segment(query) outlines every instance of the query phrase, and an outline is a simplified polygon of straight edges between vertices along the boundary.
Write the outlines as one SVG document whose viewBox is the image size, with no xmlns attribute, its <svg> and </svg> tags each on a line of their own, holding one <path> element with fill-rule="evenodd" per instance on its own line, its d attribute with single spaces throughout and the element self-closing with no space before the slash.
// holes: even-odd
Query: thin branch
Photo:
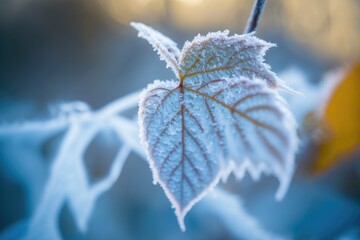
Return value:
<svg viewBox="0 0 360 240">
<path fill-rule="evenodd" d="M 132 108 L 137 107 L 139 95 L 141 91 L 137 91 L 120 98 L 119 99 L 112 102 L 100 109 L 97 114 L 103 118 L 106 118 L 120 113 Z"/>
<path fill-rule="evenodd" d="M 137 91 L 122 97 L 112 102 L 100 109 L 94 112 L 75 112 L 69 117 L 57 117 L 53 119 L 47 120 L 41 120 L 25 122 L 21 123 L 9 124 L 5 124 L 3 126 L 0 122 L 0 136 L 8 134 L 12 134 L 29 132 L 33 132 L 52 133 L 68 127 L 72 124 L 74 120 L 78 122 L 83 122 L 91 120 L 94 116 L 98 120 L 103 120 L 117 115 L 129 109 L 137 107 L 138 103 L 138 98 L 141 91 Z"/>
<path fill-rule="evenodd" d="M 250 33 L 257 30 L 258 24 L 261 18 L 266 2 L 266 0 L 255 0 L 250 17 L 249 18 L 244 33 Z"/>
</svg>

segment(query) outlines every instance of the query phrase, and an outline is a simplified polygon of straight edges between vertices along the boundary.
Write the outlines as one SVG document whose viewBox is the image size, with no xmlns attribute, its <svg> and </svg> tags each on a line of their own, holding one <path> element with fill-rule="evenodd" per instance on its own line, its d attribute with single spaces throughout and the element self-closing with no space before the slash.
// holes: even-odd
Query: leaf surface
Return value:
<svg viewBox="0 0 360 240">
<path fill-rule="evenodd" d="M 276 195 L 277 199 L 281 199 L 286 191 L 288 184 L 293 172 L 294 155 L 297 143 L 295 123 L 284 101 L 272 87 L 276 87 L 280 81 L 276 77 L 263 62 L 263 54 L 269 44 L 250 35 L 227 37 L 227 32 L 209 33 L 206 37 L 197 36 L 192 43 L 186 43 L 181 55 L 179 65 L 179 81 L 154 81 L 140 96 L 139 120 L 140 134 L 153 174 L 155 182 L 160 184 L 173 205 L 181 228 L 185 230 L 184 217 L 194 204 L 202 198 L 207 191 L 217 184 L 220 178 L 226 179 L 230 172 L 241 178 L 246 170 L 255 180 L 264 172 L 275 175 L 280 180 L 280 186 Z M 242 70 L 246 68 L 253 69 L 262 74 L 256 74 Z"/>
<path fill-rule="evenodd" d="M 205 36 L 197 35 L 192 42 L 186 42 L 180 58 L 180 78 L 184 81 L 184 85 L 191 85 L 204 83 L 219 78 L 227 78 L 243 76 L 250 79 L 257 78 L 265 81 L 271 87 L 277 87 L 283 85 L 283 82 L 271 71 L 269 66 L 263 62 L 263 57 L 268 49 L 276 45 L 264 41 L 254 36 L 253 33 L 241 35 L 228 36 L 229 30 L 222 32 L 210 33 Z"/>
</svg>

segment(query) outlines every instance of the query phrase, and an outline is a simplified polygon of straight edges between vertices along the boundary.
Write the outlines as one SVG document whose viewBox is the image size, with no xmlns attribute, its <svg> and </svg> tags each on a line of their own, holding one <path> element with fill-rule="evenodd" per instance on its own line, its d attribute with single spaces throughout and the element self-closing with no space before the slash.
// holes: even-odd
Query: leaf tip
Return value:
<svg viewBox="0 0 360 240">
<path fill-rule="evenodd" d="M 275 194 L 275 199 L 278 201 L 282 201 L 285 196 L 286 192 L 287 193 L 291 180 L 291 178 L 293 174 L 293 170 L 292 170 L 288 173 L 289 174 L 281 179 L 280 178 L 280 183 L 278 188 Z"/>
<path fill-rule="evenodd" d="M 184 220 L 186 214 L 187 213 L 180 210 L 178 210 L 180 211 L 176 210 L 176 214 L 178 223 L 180 228 L 182 232 L 185 232 L 186 230 L 186 228 Z"/>
<path fill-rule="evenodd" d="M 295 163 L 295 155 L 298 149 L 298 141 L 299 141 L 296 135 L 296 132 L 293 132 L 293 136 L 289 142 L 290 142 L 290 153 L 287 158 L 287 164 L 283 167 L 285 167 L 284 171 L 278 174 L 276 172 L 275 174 L 279 180 L 279 185 L 277 190 L 275 194 L 275 199 L 278 201 L 282 201 L 286 194 L 289 188 L 292 178 L 294 174 L 296 164 Z M 295 126 L 296 123 L 294 119 L 289 115 L 288 114 L 287 122 L 294 127 L 292 127 L 291 128 L 293 129 L 297 129 L 293 126 Z"/>
<path fill-rule="evenodd" d="M 130 24 L 129 25 L 135 29 L 139 31 L 139 29 L 140 23 L 136 22 L 130 22 Z"/>
<path fill-rule="evenodd" d="M 130 22 L 130 24 L 129 25 L 134 28 L 138 28 L 142 23 L 136 22 Z"/>
<path fill-rule="evenodd" d="M 299 96 L 304 96 L 304 94 L 300 92 L 295 90 L 288 86 L 284 84 L 281 84 L 279 87 L 279 89 L 284 90 L 286 92 Z"/>
</svg>

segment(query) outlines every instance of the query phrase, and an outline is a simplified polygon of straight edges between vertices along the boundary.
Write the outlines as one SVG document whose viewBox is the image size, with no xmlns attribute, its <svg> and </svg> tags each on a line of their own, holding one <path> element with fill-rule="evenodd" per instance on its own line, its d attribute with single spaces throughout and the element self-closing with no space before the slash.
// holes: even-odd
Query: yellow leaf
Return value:
<svg viewBox="0 0 360 240">
<path fill-rule="evenodd" d="M 340 162 L 350 158 L 355 154 L 356 150 L 360 148 L 360 62 L 358 62 L 349 72 L 334 91 L 325 108 L 324 115 L 324 122 L 325 126 L 329 131 L 329 137 L 320 146 L 318 156 L 314 167 L 316 172 L 321 172 L 326 170 Z"/>
</svg>

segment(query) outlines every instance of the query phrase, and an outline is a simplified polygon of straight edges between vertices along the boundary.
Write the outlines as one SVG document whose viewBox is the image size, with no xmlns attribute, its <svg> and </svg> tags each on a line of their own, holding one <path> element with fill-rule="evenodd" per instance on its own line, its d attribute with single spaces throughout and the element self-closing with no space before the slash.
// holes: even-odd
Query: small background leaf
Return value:
<svg viewBox="0 0 360 240">
<path fill-rule="evenodd" d="M 333 93 L 326 106 L 324 112 L 323 120 L 325 125 L 325 128 L 328 132 L 328 137 L 319 147 L 319 153 L 314 165 L 314 170 L 317 172 L 321 172 L 325 171 L 336 164 L 351 157 L 360 146 L 360 96 L 359 92 L 360 88 L 360 61 L 352 67 L 339 84 Z"/>
</svg>

